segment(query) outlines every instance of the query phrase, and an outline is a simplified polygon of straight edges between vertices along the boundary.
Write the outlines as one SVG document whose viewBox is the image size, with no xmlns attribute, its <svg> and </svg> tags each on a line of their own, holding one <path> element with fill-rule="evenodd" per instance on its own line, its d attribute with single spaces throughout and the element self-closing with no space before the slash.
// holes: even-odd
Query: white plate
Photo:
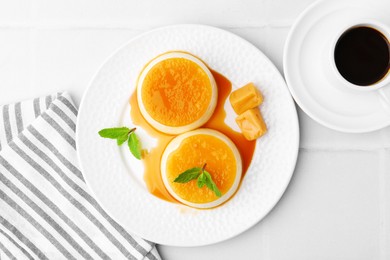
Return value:
<svg viewBox="0 0 390 260">
<path fill-rule="evenodd" d="M 84 95 L 80 106 L 77 128 L 77 147 L 81 166 L 86 181 L 100 203 L 108 213 L 128 230 L 146 239 L 160 244 L 176 246 L 195 246 L 211 244 L 228 239 L 248 229 L 264 217 L 275 205 L 281 197 L 287 186 L 293 173 L 297 157 L 299 141 L 299 130 L 295 106 L 282 77 L 275 67 L 264 54 L 248 42 L 233 34 L 216 28 L 198 25 L 180 25 L 155 30 L 142 35 L 132 40 L 112 55 L 97 72 Z M 114 141 L 100 138 L 97 133 L 102 128 L 118 126 L 123 124 L 130 125 L 128 98 L 135 89 L 137 77 L 144 65 L 157 55 L 170 50 L 182 50 L 187 51 L 201 58 L 213 69 L 230 78 L 234 89 L 251 81 L 258 85 L 266 99 L 260 108 L 270 131 L 257 142 L 255 153 L 250 167 L 237 194 L 228 202 L 222 206 L 211 210 L 199 210 L 161 200 L 148 192 L 142 179 L 142 164 L 131 156 L 125 144 L 119 149 Z M 226 104 L 229 124 L 234 125 L 234 118 L 230 104 Z M 150 143 L 150 138 L 140 131 L 143 143 Z"/>
<path fill-rule="evenodd" d="M 363 93 L 358 91 L 352 91 L 340 85 L 337 77 L 330 68 L 330 62 L 332 41 L 345 26 L 359 20 L 375 20 L 390 25 L 390 1 L 386 0 L 369 1 L 365 0 L 327 0 L 316 2 L 302 13 L 293 26 L 286 41 L 284 53 L 284 71 L 288 86 L 295 100 L 304 111 L 315 120 L 328 127 L 339 131 L 359 133 L 377 130 L 390 125 L 390 116 L 378 92 Z"/>
</svg>

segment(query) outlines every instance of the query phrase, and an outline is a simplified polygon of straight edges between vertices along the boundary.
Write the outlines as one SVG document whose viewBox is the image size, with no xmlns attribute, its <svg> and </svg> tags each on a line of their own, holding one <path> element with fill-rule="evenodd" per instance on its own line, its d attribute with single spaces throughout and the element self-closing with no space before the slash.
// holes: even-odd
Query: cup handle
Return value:
<svg viewBox="0 0 390 260">
<path fill-rule="evenodd" d="M 390 114 L 390 86 L 387 86 L 380 88 L 378 91 L 381 98 L 382 104 L 386 111 Z"/>
</svg>

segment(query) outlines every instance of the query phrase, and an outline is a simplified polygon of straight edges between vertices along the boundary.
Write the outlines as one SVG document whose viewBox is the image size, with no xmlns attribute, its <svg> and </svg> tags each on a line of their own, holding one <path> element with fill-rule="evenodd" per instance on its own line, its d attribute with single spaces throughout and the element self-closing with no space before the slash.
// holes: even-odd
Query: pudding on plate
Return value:
<svg viewBox="0 0 390 260">
<path fill-rule="evenodd" d="M 217 103 L 218 95 L 218 91 L 217 86 L 212 74 L 205 64 L 198 58 L 188 53 L 176 51 L 166 53 L 158 56 L 149 62 L 144 68 L 140 74 L 137 84 L 137 98 L 141 114 L 149 124 L 159 131 L 169 134 L 180 134 L 192 130 L 201 126 L 209 120 L 213 113 Z"/>
<path fill-rule="evenodd" d="M 197 208 L 213 208 L 227 201 L 236 191 L 240 183 L 242 172 L 242 165 L 240 153 L 234 143 L 225 135 L 217 131 L 204 128 L 185 133 L 174 138 L 167 146 L 162 156 L 161 163 L 161 173 L 164 184 L 169 193 L 177 200 L 186 205 Z M 202 168 L 206 164 L 205 169 L 211 176 L 221 193 L 220 198 L 211 190 L 205 186 L 199 188 L 195 179 L 185 183 L 180 183 L 174 182 L 178 175 L 191 168 L 198 167 Z"/>
</svg>

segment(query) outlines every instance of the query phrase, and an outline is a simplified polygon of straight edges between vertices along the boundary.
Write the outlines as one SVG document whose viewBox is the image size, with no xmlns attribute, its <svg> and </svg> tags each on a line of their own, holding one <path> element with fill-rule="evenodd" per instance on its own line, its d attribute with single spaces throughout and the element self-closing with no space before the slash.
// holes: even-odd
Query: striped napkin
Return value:
<svg viewBox="0 0 390 260">
<path fill-rule="evenodd" d="M 104 211 L 90 194 L 78 166 L 75 141 L 76 119 L 77 111 L 70 97 L 65 93 L 53 95 L 8 105 L 0 106 L 0 259 L 114 259 L 161 259 L 154 244 L 132 235 L 117 223 Z"/>
</svg>

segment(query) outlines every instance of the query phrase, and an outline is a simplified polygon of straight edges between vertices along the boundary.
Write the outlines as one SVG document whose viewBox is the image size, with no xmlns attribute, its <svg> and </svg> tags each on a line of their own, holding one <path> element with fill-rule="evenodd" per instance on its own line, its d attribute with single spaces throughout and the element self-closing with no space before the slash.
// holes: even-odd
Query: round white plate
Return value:
<svg viewBox="0 0 390 260">
<path fill-rule="evenodd" d="M 179 25 L 159 29 L 146 33 L 134 39 L 115 52 L 96 73 L 83 97 L 78 115 L 77 132 L 77 146 L 81 167 L 86 181 L 97 199 L 108 213 L 128 230 L 141 237 L 160 244 L 176 246 L 197 246 L 211 244 L 228 239 L 248 229 L 264 217 L 275 205 L 281 197 L 287 186 L 293 173 L 297 157 L 299 142 L 299 129 L 295 106 L 282 77 L 276 68 L 262 52 L 248 42 L 233 34 L 216 28 L 199 25 Z M 265 100 L 260 108 L 270 131 L 257 141 L 255 153 L 250 167 L 237 194 L 224 205 L 211 210 L 199 210 L 161 200 L 148 192 L 143 181 L 142 163 L 133 158 L 125 145 L 119 149 L 114 140 L 103 139 L 98 136 L 98 131 L 103 128 L 125 125 L 131 126 L 128 101 L 135 88 L 137 77 L 144 65 L 155 56 L 170 50 L 182 50 L 187 51 L 201 58 L 213 69 L 226 76 L 233 83 L 233 89 L 253 81 L 264 94 Z M 235 117 L 228 102 L 225 106 L 228 114 L 227 121 L 236 128 L 234 121 Z M 137 130 L 141 137 L 143 144 L 153 143 L 144 132 Z"/>
<path fill-rule="evenodd" d="M 339 131 L 357 133 L 373 131 L 390 125 L 390 115 L 386 110 L 386 106 L 377 91 L 366 93 L 345 88 L 338 79 L 338 72 L 330 70 L 332 44 L 342 28 L 356 21 L 362 20 L 376 20 L 386 24 L 390 24 L 390 0 L 377 0 L 373 1 L 361 0 L 322 0 L 313 4 L 301 14 L 291 29 L 285 45 L 284 54 L 284 72 L 288 86 L 295 100 L 304 111 L 315 120 L 328 127 Z"/>
</svg>

